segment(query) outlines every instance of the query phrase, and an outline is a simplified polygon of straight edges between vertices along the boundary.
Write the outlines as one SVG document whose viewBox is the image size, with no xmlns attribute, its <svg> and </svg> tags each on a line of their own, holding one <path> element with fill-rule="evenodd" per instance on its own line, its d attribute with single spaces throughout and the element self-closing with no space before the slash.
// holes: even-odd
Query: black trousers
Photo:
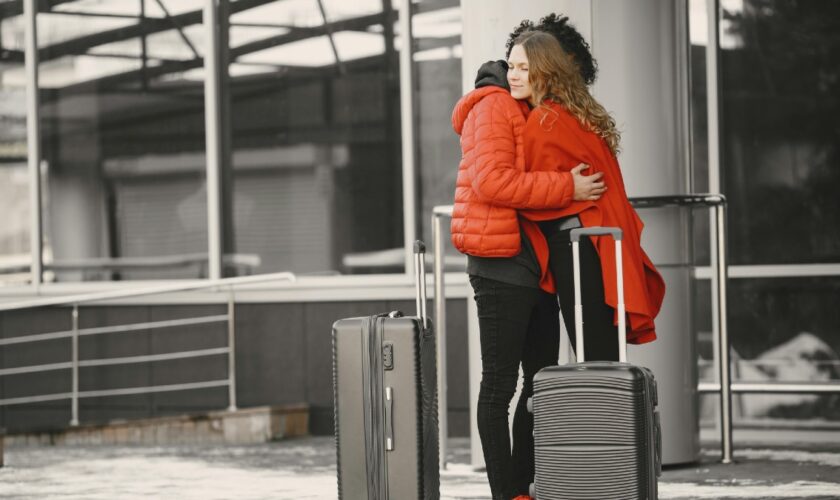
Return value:
<svg viewBox="0 0 840 500">
<path fill-rule="evenodd" d="M 618 361 L 618 330 L 614 323 L 614 309 L 606 304 L 600 258 L 589 237 L 583 237 L 580 241 L 581 302 L 583 307 L 584 353 L 586 360 L 591 361 L 599 360 Z M 549 247 L 549 266 L 555 279 L 558 298 L 564 321 L 572 345 L 576 350 L 576 342 L 574 312 L 574 289 L 572 249 L 569 230 L 557 231 L 548 230 L 542 225 Z"/>
<path fill-rule="evenodd" d="M 526 408 L 527 399 L 533 394 L 533 375 L 542 368 L 557 363 L 559 346 L 559 310 L 556 297 L 538 289 L 513 285 L 472 275 L 470 281 L 475 292 L 479 319 L 482 371 L 477 414 L 479 432 L 493 500 L 509 500 L 518 495 L 526 495 L 534 474 L 533 418 Z M 516 388 L 521 363 L 524 374 L 523 390 L 515 411 L 513 426 L 513 446 L 511 447 L 509 420 L 509 407 Z"/>
<path fill-rule="evenodd" d="M 557 363 L 560 333 L 558 312 L 562 308 L 564 321 L 574 347 L 574 304 L 571 244 L 568 231 L 546 231 L 550 252 L 550 266 L 558 288 L 557 298 L 538 289 L 513 285 L 477 276 L 469 276 L 478 308 L 482 365 L 482 371 L 477 414 L 479 432 L 493 499 L 509 500 L 518 495 L 526 495 L 534 476 L 533 416 L 526 410 L 527 399 L 533 395 L 533 375 L 541 369 Z M 587 360 L 618 360 L 617 330 L 613 323 L 613 309 L 606 305 L 599 257 L 589 238 L 582 238 L 580 247 L 583 314 L 585 327 L 585 355 Z M 523 389 L 514 414 L 512 447 L 509 433 L 509 406 L 516 388 L 520 363 L 524 374 Z"/>
</svg>

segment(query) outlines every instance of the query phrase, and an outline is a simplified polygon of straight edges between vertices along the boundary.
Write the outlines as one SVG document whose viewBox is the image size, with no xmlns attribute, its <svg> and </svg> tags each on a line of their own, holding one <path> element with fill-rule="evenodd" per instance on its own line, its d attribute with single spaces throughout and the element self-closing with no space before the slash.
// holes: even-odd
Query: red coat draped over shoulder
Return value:
<svg viewBox="0 0 840 500">
<path fill-rule="evenodd" d="M 450 237 L 455 247 L 463 253 L 483 257 L 512 257 L 521 251 L 520 225 L 530 241 L 542 236 L 536 224 L 518 216 L 518 209 L 553 209 L 568 206 L 573 199 L 574 187 L 572 176 L 569 172 L 545 169 L 533 172 L 527 171 L 524 148 L 525 115 L 527 106 L 514 99 L 507 90 L 494 86 L 487 86 L 472 91 L 462 97 L 453 110 L 452 119 L 453 128 L 461 137 L 462 156 L 457 177 Z"/>
<path fill-rule="evenodd" d="M 618 162 L 605 141 L 593 132 L 583 128 L 577 119 L 558 103 L 548 102 L 547 106 L 539 106 L 530 112 L 525 129 L 525 141 L 526 163 L 536 170 L 553 170 L 567 172 L 582 162 L 591 166 L 586 175 L 603 172 L 607 190 L 598 201 L 575 201 L 560 210 L 520 211 L 522 215 L 531 220 L 547 220 L 577 214 L 585 227 L 600 226 L 620 227 L 623 231 L 622 252 L 623 260 L 626 310 L 629 316 L 627 338 L 629 343 L 640 344 L 655 340 L 656 336 L 654 322 L 663 301 L 665 289 L 664 281 L 640 245 L 643 224 L 629 202 Z M 606 303 L 617 309 L 615 247 L 611 237 L 592 237 L 601 261 Z M 532 240 L 538 257 L 549 254 L 546 239 L 541 234 Z M 551 274 L 543 267 L 544 274 Z"/>
</svg>

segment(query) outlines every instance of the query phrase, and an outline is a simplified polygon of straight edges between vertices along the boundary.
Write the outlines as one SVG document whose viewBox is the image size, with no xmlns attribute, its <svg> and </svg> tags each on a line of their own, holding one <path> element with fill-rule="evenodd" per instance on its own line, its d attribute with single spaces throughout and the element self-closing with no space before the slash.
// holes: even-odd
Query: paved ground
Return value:
<svg viewBox="0 0 840 500">
<path fill-rule="evenodd" d="M 262 445 L 227 447 L 23 447 L 6 449 L 6 467 L 0 470 L 0 499 L 72 499 L 101 500 L 146 498 L 215 499 L 336 499 L 336 482 L 333 440 L 328 437 L 309 437 Z M 736 435 L 738 463 L 726 466 L 717 463 L 718 451 L 706 447 L 700 462 L 691 466 L 666 469 L 660 482 L 660 498 L 677 500 L 696 499 L 840 499 L 840 440 L 836 432 L 800 443 L 790 431 L 775 432 L 762 442 L 746 442 L 743 436 Z M 489 499 L 484 472 L 474 472 L 467 463 L 467 441 L 459 438 L 451 444 L 450 465 L 442 475 L 442 499 Z"/>
</svg>

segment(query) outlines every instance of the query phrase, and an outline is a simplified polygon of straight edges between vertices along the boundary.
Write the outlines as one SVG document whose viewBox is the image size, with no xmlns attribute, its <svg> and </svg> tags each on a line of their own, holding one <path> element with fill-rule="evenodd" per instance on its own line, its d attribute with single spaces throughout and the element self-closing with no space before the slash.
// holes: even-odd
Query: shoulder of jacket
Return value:
<svg viewBox="0 0 840 500">
<path fill-rule="evenodd" d="M 525 121 L 525 117 L 516 100 L 506 91 L 500 88 L 500 92 L 495 92 L 486 96 L 480 101 L 476 107 L 479 113 L 489 113 L 494 115 L 503 117 L 513 125 L 524 125 Z"/>
<path fill-rule="evenodd" d="M 486 106 L 493 106 L 502 107 L 508 109 L 512 109 L 519 110 L 517 102 L 507 91 L 501 88 L 495 87 L 496 91 L 489 93 L 482 98 L 479 104 Z"/>
</svg>

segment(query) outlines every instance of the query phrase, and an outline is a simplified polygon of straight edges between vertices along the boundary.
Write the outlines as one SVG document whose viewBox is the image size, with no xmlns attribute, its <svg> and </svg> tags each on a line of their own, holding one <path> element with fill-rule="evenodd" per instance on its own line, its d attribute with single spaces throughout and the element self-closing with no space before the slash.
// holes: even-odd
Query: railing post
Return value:
<svg viewBox="0 0 840 500">
<path fill-rule="evenodd" d="M 237 411 L 236 392 L 236 376 L 235 353 L 235 299 L 233 287 L 229 287 L 228 306 L 227 312 L 228 320 L 228 378 L 229 402 L 228 411 Z"/>
<path fill-rule="evenodd" d="M 727 327 L 727 299 L 726 292 L 727 272 L 725 232 L 726 205 L 722 203 L 715 205 L 715 227 L 717 234 L 716 256 L 718 265 L 717 283 L 718 287 L 718 347 L 720 391 L 721 431 L 722 462 L 727 464 L 733 462 L 732 437 L 732 424 L 730 362 L 729 341 Z"/>
<path fill-rule="evenodd" d="M 439 465 L 441 469 L 446 469 L 446 460 L 448 433 L 448 418 L 446 352 L 446 344 L 447 340 L 446 327 L 445 274 L 445 260 L 443 239 L 442 216 L 433 212 L 432 219 L 434 262 L 434 291 L 435 313 L 437 333 L 436 343 L 437 349 L 437 379 L 438 401 L 439 445 Z"/>
<path fill-rule="evenodd" d="M 71 417 L 70 426 L 79 426 L 79 309 L 78 304 L 73 304 L 71 316 L 72 330 L 71 346 L 72 354 L 72 388 L 71 411 Z"/>
</svg>

